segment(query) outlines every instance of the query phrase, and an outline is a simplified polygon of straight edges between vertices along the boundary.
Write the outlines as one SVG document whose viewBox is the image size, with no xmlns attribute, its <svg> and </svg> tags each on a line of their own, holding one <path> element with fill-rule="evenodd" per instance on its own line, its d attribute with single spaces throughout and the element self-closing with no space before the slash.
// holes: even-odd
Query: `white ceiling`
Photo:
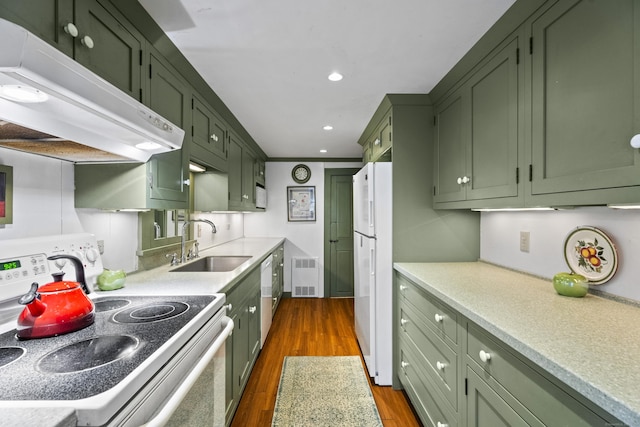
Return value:
<svg viewBox="0 0 640 427">
<path fill-rule="evenodd" d="M 138 0 L 228 107 L 269 157 L 361 157 L 361 148 L 357 142 L 385 93 L 428 93 L 505 11 L 513 4 L 514 0 L 303 0 Z M 326 78 L 334 70 L 345 75 L 341 82 L 331 82 Z M 332 131 L 322 130 L 326 124 L 334 126 Z"/>
</svg>

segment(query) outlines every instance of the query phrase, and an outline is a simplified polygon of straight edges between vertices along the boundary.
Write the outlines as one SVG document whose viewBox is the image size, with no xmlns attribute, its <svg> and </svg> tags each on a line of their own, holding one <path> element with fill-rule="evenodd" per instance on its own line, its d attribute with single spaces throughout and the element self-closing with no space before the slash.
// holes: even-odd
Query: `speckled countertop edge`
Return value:
<svg viewBox="0 0 640 427">
<path fill-rule="evenodd" d="M 629 425 L 640 425 L 640 363 L 635 363 L 640 351 L 640 311 L 637 307 L 589 294 L 584 298 L 563 297 L 556 294 L 550 281 L 481 262 L 471 263 L 395 263 L 394 268 L 454 309 L 498 338 L 547 372 Z"/>
<path fill-rule="evenodd" d="M 97 291 L 91 294 L 96 296 L 122 294 L 142 294 L 169 295 L 178 293 L 187 294 L 203 294 L 224 293 L 231 289 L 244 277 L 246 273 L 260 266 L 261 262 L 282 243 L 286 240 L 282 238 L 263 237 L 265 238 L 244 238 L 238 239 L 200 251 L 200 258 L 208 256 L 251 256 L 252 258 L 234 270 L 227 272 L 172 272 L 180 266 L 170 266 L 168 262 L 164 265 L 150 270 L 136 272 L 127 276 L 124 288 L 113 291 Z"/>
</svg>

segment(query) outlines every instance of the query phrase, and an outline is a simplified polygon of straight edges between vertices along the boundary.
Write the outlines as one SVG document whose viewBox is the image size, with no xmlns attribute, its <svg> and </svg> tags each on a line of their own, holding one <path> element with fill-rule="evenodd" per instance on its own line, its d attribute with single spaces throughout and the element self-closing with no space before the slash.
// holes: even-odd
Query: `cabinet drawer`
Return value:
<svg viewBox="0 0 640 427">
<path fill-rule="evenodd" d="M 423 314 L 426 321 L 427 326 L 436 332 L 453 346 L 458 343 L 457 332 L 458 320 L 455 312 L 432 300 L 427 293 L 403 276 L 397 275 L 399 294 L 402 300 L 415 307 L 416 311 Z"/>
<path fill-rule="evenodd" d="M 523 405 L 539 420 L 545 425 L 582 426 L 604 425 L 608 422 L 599 416 L 559 387 L 518 358 L 495 339 L 474 325 L 469 322 L 467 337 L 468 346 L 467 351 L 467 362 L 469 367 L 475 371 L 505 400 L 514 398 Z"/>
<path fill-rule="evenodd" d="M 436 427 L 444 425 L 448 427 L 457 427 L 458 422 L 454 414 L 452 413 L 443 405 L 437 403 L 442 401 L 438 394 L 434 393 L 435 388 L 419 369 L 420 363 L 407 346 L 400 345 L 400 367 L 398 376 L 418 413 L 424 425 L 430 427 Z"/>
<path fill-rule="evenodd" d="M 458 354 L 447 345 L 426 326 L 424 319 L 407 304 L 400 304 L 400 321 L 399 334 L 401 339 L 414 345 L 420 368 L 424 373 L 430 377 L 455 410 L 458 409 L 457 393 L 458 375 Z"/>
</svg>

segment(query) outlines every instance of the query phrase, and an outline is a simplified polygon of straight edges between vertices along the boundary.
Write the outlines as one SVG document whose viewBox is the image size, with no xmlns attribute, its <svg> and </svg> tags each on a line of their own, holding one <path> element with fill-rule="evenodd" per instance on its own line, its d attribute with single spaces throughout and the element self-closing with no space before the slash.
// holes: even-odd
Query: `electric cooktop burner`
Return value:
<svg viewBox="0 0 640 427">
<path fill-rule="evenodd" d="M 131 373 L 157 350 L 176 335 L 182 340 L 181 329 L 218 297 L 211 295 L 161 296 L 128 296 L 99 297 L 95 300 L 96 312 L 94 324 L 75 332 L 53 337 L 18 341 L 15 329 L 0 335 L 0 400 L 76 400 L 91 397 L 111 389 Z"/>
<path fill-rule="evenodd" d="M 187 304 L 179 302 L 166 301 L 160 303 L 148 304 L 141 306 L 137 306 L 126 309 L 115 314 L 113 318 L 114 321 L 120 323 L 145 323 L 161 321 L 181 315 L 190 308 Z"/>
</svg>

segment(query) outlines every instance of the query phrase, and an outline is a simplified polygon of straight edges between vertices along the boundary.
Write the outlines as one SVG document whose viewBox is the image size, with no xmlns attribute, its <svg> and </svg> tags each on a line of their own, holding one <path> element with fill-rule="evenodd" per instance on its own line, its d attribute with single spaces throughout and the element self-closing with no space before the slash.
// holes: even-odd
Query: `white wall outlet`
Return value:
<svg viewBox="0 0 640 427">
<path fill-rule="evenodd" d="M 520 251 L 523 252 L 529 253 L 530 249 L 530 232 L 528 231 L 520 231 Z"/>
<path fill-rule="evenodd" d="M 230 230 L 230 225 L 228 222 L 226 225 L 226 230 Z"/>
<path fill-rule="evenodd" d="M 97 242 L 98 250 L 100 254 L 104 254 L 104 240 L 97 240 Z"/>
<path fill-rule="evenodd" d="M 197 224 L 197 236 L 199 239 L 202 235 L 201 229 L 201 225 L 199 224 Z"/>
</svg>

